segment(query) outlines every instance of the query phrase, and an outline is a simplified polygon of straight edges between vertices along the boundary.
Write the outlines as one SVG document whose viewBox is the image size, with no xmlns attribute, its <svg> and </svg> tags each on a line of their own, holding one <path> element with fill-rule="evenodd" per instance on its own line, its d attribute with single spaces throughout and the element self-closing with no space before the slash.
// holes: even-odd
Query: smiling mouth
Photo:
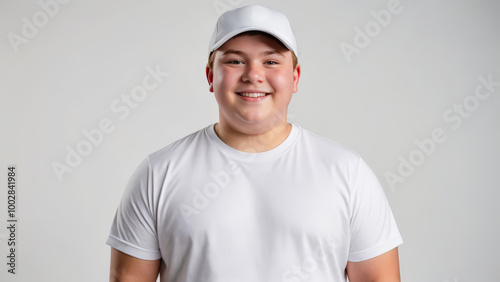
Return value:
<svg viewBox="0 0 500 282">
<path fill-rule="evenodd" d="M 253 93 L 243 92 L 237 92 L 237 94 L 243 97 L 251 97 L 249 98 L 263 97 L 269 94 L 269 93 L 262 92 L 258 93 L 252 92 Z"/>
</svg>

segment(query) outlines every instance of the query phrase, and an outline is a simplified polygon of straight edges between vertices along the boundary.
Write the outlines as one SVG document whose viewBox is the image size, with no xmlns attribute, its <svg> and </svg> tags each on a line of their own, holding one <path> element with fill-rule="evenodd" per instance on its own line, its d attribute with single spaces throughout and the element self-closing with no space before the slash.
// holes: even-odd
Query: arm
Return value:
<svg viewBox="0 0 500 282">
<path fill-rule="evenodd" d="M 398 253 L 398 248 L 396 247 L 390 251 L 366 261 L 354 262 L 348 262 L 346 269 L 348 276 L 350 282 L 400 282 L 399 260 Z"/>
<path fill-rule="evenodd" d="M 160 260 L 144 260 L 133 257 L 117 250 L 111 247 L 110 281 L 111 282 L 155 282 L 158 276 L 159 271 L 160 267 Z"/>
</svg>

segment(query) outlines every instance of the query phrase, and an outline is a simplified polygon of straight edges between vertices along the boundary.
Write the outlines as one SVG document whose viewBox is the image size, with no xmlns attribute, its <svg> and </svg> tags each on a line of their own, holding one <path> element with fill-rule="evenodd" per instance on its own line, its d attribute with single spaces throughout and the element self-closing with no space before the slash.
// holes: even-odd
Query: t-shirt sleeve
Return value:
<svg viewBox="0 0 500 282">
<path fill-rule="evenodd" d="M 382 254 L 402 244 L 403 242 L 384 191 L 378 179 L 363 159 L 360 158 L 357 172 L 354 174 L 351 198 L 351 217 L 350 234 L 351 236 L 348 260 L 355 262 L 366 260 Z"/>
<path fill-rule="evenodd" d="M 117 210 L 115 216 L 106 244 L 122 252 L 140 259 L 149 260 L 155 260 L 161 258 L 157 237 L 156 222 L 156 218 L 154 194 L 152 187 L 152 174 L 149 160 L 147 157 L 137 168 L 130 179 L 127 185 Z"/>
</svg>

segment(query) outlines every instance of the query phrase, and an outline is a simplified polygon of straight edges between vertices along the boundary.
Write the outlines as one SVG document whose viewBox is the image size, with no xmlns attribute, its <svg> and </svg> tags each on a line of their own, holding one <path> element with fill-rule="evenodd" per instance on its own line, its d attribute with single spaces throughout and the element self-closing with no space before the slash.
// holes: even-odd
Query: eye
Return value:
<svg viewBox="0 0 500 282">
<path fill-rule="evenodd" d="M 270 61 L 266 61 L 266 64 L 272 65 L 276 65 L 279 63 L 276 61 L 268 60 Z"/>
<path fill-rule="evenodd" d="M 240 64 L 244 63 L 240 60 L 231 60 L 226 63 L 230 64 Z"/>
</svg>

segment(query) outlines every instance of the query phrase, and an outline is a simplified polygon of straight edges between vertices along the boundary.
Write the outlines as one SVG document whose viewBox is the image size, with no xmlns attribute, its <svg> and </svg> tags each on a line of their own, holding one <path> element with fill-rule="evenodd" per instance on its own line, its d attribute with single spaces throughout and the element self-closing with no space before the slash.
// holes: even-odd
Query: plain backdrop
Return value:
<svg viewBox="0 0 500 282">
<path fill-rule="evenodd" d="M 218 15 L 226 9 L 252 3 L 259 3 L 281 11 L 288 16 L 298 41 L 302 77 L 289 109 L 289 121 L 355 150 L 364 157 L 381 181 L 404 239 L 400 252 L 402 281 L 419 282 L 497 281 L 500 274 L 499 246 L 500 230 L 499 184 L 500 130 L 500 2 L 492 0 L 310 1 L 247 1 L 243 0 L 197 1 L 54 1 L 4 1 L 0 1 L 0 257 L 0 281 L 107 281 L 109 269 L 109 247 L 104 244 L 125 184 L 135 168 L 146 155 L 218 120 L 217 105 L 205 79 L 208 42 Z M 7 168 L 10 164 L 17 167 L 17 194 L 16 275 L 8 274 L 7 183 Z M 153 70 L 162 74 L 150 90 L 140 92 L 144 80 Z M 95 130 L 104 123 L 105 130 L 101 139 Z M 133 92 L 137 100 L 128 100 Z M 93 143 L 85 135 L 94 135 Z"/>
</svg>

